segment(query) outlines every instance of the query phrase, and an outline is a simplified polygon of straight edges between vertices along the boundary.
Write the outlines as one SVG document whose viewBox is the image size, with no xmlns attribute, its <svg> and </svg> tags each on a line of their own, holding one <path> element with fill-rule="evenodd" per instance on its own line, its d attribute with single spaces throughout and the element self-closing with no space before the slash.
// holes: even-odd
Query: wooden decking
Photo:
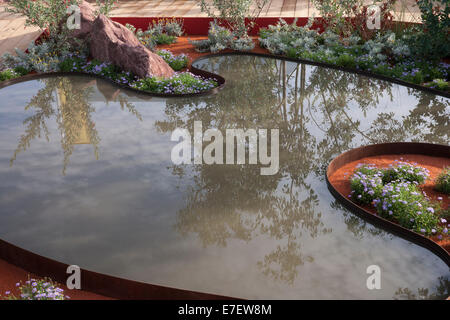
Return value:
<svg viewBox="0 0 450 320">
<path fill-rule="evenodd" d="M 40 33 L 39 28 L 33 27 L 25 27 L 25 18 L 17 15 L 15 15 L 5 12 L 5 4 L 0 4 L 0 58 L 4 53 L 9 52 L 13 53 L 15 48 L 25 49 L 29 44 L 32 41 L 38 37 Z"/>
<path fill-rule="evenodd" d="M 123 17 L 206 17 L 207 15 L 201 11 L 197 0 L 119 0 L 112 12 L 110 16 Z M 25 18 L 5 12 L 6 3 L 0 3 L 0 57 L 6 52 L 13 52 L 15 47 L 24 50 L 30 42 L 37 38 L 40 33 L 39 29 L 35 27 L 25 27 Z M 313 6 L 311 0 L 270 0 L 269 4 L 265 7 L 261 13 L 260 17 L 299 17 L 320 16 L 318 11 Z M 417 7 L 413 6 L 415 0 L 398 0 L 396 6 L 394 14 L 397 20 L 410 21 L 418 21 L 419 16 Z M 90 2 L 96 2 L 92 0 L 87 0 Z"/>
</svg>

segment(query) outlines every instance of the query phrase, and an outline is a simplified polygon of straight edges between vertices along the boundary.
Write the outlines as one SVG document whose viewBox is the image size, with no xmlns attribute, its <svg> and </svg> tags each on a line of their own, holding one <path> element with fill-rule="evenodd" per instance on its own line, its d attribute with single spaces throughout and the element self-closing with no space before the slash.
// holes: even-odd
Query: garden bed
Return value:
<svg viewBox="0 0 450 320">
<path fill-rule="evenodd" d="M 407 163 L 417 167 L 424 168 L 429 175 L 424 183 L 418 183 L 419 190 L 425 193 L 430 203 L 438 203 L 442 211 L 448 210 L 450 203 L 450 196 L 435 189 L 435 181 L 445 168 L 450 166 L 450 147 L 446 146 L 417 143 L 391 143 L 358 148 L 342 154 L 330 163 L 327 173 L 327 181 L 330 190 L 339 201 L 354 212 L 374 223 L 378 224 L 437 253 L 450 266 L 450 240 L 448 234 L 448 223 L 445 219 L 439 221 L 445 233 L 427 234 L 414 231 L 401 226 L 394 218 L 390 219 L 383 218 L 376 201 L 358 202 L 353 193 L 351 182 L 356 171 L 363 166 L 372 168 L 389 169 L 399 163 Z M 443 225 L 440 221 L 446 221 Z M 442 250 L 433 244 L 438 245 Z"/>
<path fill-rule="evenodd" d="M 264 57 L 272 57 L 289 61 L 314 65 L 336 69 L 348 72 L 356 73 L 379 79 L 396 83 L 413 88 L 450 98 L 450 93 L 448 92 L 424 86 L 366 71 L 345 67 L 323 62 L 313 61 L 303 59 L 291 58 L 285 56 L 272 54 L 267 49 L 260 46 L 257 37 L 251 37 L 255 47 L 249 51 L 238 51 L 230 49 L 226 49 L 214 54 L 207 52 L 198 52 L 190 40 L 200 40 L 206 38 L 203 36 L 180 36 L 174 44 L 158 45 L 156 50 L 164 50 L 169 51 L 175 56 L 185 55 L 188 60 L 186 66 L 178 71 L 183 72 L 189 72 L 200 77 L 207 79 L 213 79 L 218 83 L 216 87 L 195 93 L 174 94 L 158 93 L 137 89 L 98 74 L 84 73 L 84 74 L 92 76 L 100 77 L 112 82 L 119 87 L 133 91 L 154 96 L 167 97 L 185 97 L 209 94 L 214 94 L 220 91 L 226 83 L 226 79 L 219 75 L 195 68 L 191 63 L 200 58 L 214 55 L 229 54 L 239 54 L 258 55 Z M 23 81 L 44 77 L 49 75 L 60 76 L 75 74 L 81 74 L 77 71 L 65 72 L 37 73 L 33 71 L 28 74 L 0 81 L 0 88 Z"/>
</svg>

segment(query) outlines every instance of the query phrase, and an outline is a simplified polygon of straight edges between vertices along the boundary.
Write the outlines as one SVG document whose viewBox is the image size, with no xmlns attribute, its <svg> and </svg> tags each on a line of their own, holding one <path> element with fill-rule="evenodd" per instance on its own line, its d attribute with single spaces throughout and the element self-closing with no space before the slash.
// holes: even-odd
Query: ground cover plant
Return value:
<svg viewBox="0 0 450 320">
<path fill-rule="evenodd" d="M 199 76 L 197 76 L 189 72 L 185 72 L 181 73 L 177 73 L 172 77 L 168 79 L 154 77 L 141 79 L 131 84 L 132 87 L 140 90 L 154 92 L 154 93 L 175 94 L 180 94 L 195 93 L 205 91 L 217 87 L 218 84 L 212 79 L 205 79 Z"/>
<path fill-rule="evenodd" d="M 167 50 L 158 50 L 157 53 L 160 56 L 166 61 L 173 70 L 178 71 L 182 69 L 187 67 L 188 63 L 188 58 L 185 54 L 175 55 L 171 52 Z"/>
<path fill-rule="evenodd" d="M 165 18 L 154 20 L 149 24 L 147 30 L 137 29 L 131 24 L 126 24 L 125 26 L 134 33 L 138 40 L 148 48 L 154 50 L 157 45 L 172 44 L 176 42 L 178 37 L 182 36 L 184 32 L 183 20 L 174 18 L 169 19 Z"/>
<path fill-rule="evenodd" d="M 20 296 L 16 296 L 9 291 L 5 292 L 3 299 L 10 300 L 67 300 L 71 298 L 64 294 L 64 290 L 62 289 L 55 283 L 49 279 L 39 279 L 41 280 L 30 279 L 23 284 L 20 282 L 16 284 L 16 286 L 20 292 Z"/>
<path fill-rule="evenodd" d="M 428 170 L 416 164 L 396 160 L 394 164 L 392 164 L 387 168 L 379 168 L 374 165 L 359 164 L 350 178 L 350 184 L 351 192 L 348 197 L 358 204 L 367 205 L 372 205 L 380 216 L 388 220 L 393 221 L 404 227 L 424 235 L 431 236 L 438 236 L 439 240 L 444 236 L 448 236 L 448 228 L 447 221 L 448 210 L 440 207 L 440 202 L 430 200 L 420 187 L 426 180 L 429 176 Z M 443 192 L 439 183 L 445 181 L 447 173 L 447 180 L 449 175 L 449 170 L 446 168 L 436 181 L 436 189 Z M 437 200 L 443 200 L 440 196 Z"/>
</svg>

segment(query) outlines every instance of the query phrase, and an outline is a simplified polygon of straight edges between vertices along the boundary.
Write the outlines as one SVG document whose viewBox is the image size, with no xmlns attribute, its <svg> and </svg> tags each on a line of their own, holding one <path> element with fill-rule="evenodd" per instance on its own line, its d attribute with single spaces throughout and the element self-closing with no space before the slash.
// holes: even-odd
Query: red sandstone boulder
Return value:
<svg viewBox="0 0 450 320">
<path fill-rule="evenodd" d="M 85 1 L 83 1 L 79 4 L 80 12 L 80 29 L 77 29 L 73 30 L 73 36 L 80 39 L 85 39 L 91 32 L 92 28 L 95 18 L 95 8 L 89 3 Z"/>
<path fill-rule="evenodd" d="M 159 56 L 153 53 L 144 46 L 139 41 L 131 31 L 124 26 L 107 18 L 101 14 L 93 21 L 90 38 L 90 52 L 93 58 L 97 59 L 104 62 L 109 62 L 121 67 L 124 71 L 129 71 L 142 78 L 150 76 L 164 77 L 166 78 L 171 77 L 174 73 L 173 69 Z"/>
</svg>

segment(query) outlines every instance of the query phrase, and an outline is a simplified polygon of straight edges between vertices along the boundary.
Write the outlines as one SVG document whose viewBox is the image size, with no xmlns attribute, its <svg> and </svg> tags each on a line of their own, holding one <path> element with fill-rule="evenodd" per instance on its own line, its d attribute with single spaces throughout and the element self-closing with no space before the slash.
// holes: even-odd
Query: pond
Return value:
<svg viewBox="0 0 450 320">
<path fill-rule="evenodd" d="M 0 89 L 0 238 L 37 254 L 94 271 L 134 280 L 178 288 L 243 298 L 282 299 L 340 299 L 413 298 L 424 292 L 424 298 L 441 298 L 449 294 L 450 269 L 436 256 L 425 249 L 366 223 L 341 206 L 328 191 L 325 180 L 325 168 L 334 157 L 351 148 L 379 142 L 414 141 L 449 144 L 450 100 L 411 88 L 336 70 L 253 56 L 218 56 L 197 61 L 196 66 L 219 74 L 227 78 L 227 85 L 218 94 L 191 98 L 157 98 L 118 89 L 105 81 L 82 76 L 52 77 L 20 83 Z M 261 175 L 261 164 L 175 164 L 171 159 L 171 151 L 178 141 L 171 141 L 171 134 L 177 128 L 186 129 L 193 135 L 195 121 L 201 121 L 203 131 L 211 127 L 223 133 L 230 128 L 279 130 L 279 168 L 274 175 Z M 368 290 L 366 268 L 377 264 L 381 270 L 381 290 Z"/>
</svg>

